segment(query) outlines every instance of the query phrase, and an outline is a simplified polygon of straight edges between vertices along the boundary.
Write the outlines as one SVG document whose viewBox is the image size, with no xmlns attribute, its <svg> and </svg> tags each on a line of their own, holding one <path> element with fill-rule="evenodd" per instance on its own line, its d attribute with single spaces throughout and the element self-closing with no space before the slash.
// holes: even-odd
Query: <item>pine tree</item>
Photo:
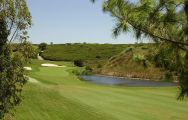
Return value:
<svg viewBox="0 0 188 120">
<path fill-rule="evenodd" d="M 105 0 L 103 6 L 104 12 L 108 12 L 116 20 L 116 24 L 112 33 L 116 36 L 123 32 L 127 32 L 132 31 L 134 32 L 137 39 L 141 38 L 143 36 L 157 43 L 169 46 L 165 49 L 165 56 L 172 56 L 168 58 L 169 66 L 166 66 L 167 70 L 174 71 L 178 73 L 181 92 L 178 98 L 181 99 L 188 96 L 188 0 L 138 0 L 134 1 L 130 0 Z M 90 0 L 93 2 L 96 0 Z M 171 69 L 175 67 L 177 69 Z M 160 45 L 159 48 L 160 50 Z"/>
</svg>

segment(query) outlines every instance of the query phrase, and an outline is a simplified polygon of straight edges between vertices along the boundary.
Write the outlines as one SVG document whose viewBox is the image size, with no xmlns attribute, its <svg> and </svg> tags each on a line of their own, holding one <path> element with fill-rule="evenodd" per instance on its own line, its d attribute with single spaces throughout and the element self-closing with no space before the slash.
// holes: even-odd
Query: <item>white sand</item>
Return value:
<svg viewBox="0 0 188 120">
<path fill-rule="evenodd" d="M 60 66 L 55 64 L 45 63 L 46 64 L 41 64 L 41 66 L 46 67 L 67 67 L 65 66 Z"/>
<path fill-rule="evenodd" d="M 35 84 L 39 83 L 39 81 L 33 78 L 29 77 L 29 82 L 33 83 L 37 83 Z"/>
<path fill-rule="evenodd" d="M 42 58 L 43 57 L 38 54 L 37 56 L 38 60 L 45 60 Z"/>
<path fill-rule="evenodd" d="M 30 67 L 24 67 L 25 70 L 31 71 L 33 69 Z"/>
</svg>

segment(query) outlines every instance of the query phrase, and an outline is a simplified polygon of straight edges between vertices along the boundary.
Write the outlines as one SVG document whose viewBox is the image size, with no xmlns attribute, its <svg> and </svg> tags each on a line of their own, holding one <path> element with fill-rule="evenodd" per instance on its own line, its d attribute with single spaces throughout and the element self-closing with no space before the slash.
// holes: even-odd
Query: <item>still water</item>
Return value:
<svg viewBox="0 0 188 120">
<path fill-rule="evenodd" d="M 125 78 L 116 77 L 104 76 L 92 75 L 90 76 L 81 76 L 81 78 L 85 81 L 86 81 L 97 84 L 108 85 L 122 85 L 136 87 L 162 87 L 175 86 L 179 85 L 177 83 L 169 82 L 160 82 L 156 81 L 140 80 L 136 80 Z"/>
</svg>

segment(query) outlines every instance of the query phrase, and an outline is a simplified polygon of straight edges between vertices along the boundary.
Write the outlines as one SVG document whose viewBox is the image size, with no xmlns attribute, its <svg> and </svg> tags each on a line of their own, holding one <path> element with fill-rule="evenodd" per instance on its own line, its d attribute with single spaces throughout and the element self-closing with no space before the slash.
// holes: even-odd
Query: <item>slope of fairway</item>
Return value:
<svg viewBox="0 0 188 120">
<path fill-rule="evenodd" d="M 47 61 L 33 61 L 32 65 L 33 71 L 28 75 L 38 81 L 40 82 L 30 82 L 25 86 L 23 95 L 24 99 L 21 105 L 17 109 L 15 116 L 17 120 L 186 120 L 188 117 L 188 103 L 185 101 L 177 101 L 176 98 L 178 89 L 174 87 L 166 88 L 142 88 L 118 86 L 108 86 L 96 85 L 88 83 L 81 81 L 69 71 L 73 69 L 79 69 L 74 67 L 69 63 L 62 62 L 54 63 L 60 65 L 66 65 L 67 67 L 63 68 L 59 68 L 41 67 L 40 64 Z"/>
</svg>

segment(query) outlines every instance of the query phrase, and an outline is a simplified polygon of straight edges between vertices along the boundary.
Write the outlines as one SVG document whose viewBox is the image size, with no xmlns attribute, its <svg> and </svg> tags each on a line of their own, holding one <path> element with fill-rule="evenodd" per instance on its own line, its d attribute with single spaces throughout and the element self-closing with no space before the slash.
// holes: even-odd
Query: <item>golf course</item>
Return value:
<svg viewBox="0 0 188 120">
<path fill-rule="evenodd" d="M 179 91 L 178 87 L 136 87 L 118 86 L 100 85 L 82 81 L 71 71 L 78 71 L 82 69 L 74 66 L 71 62 L 57 62 L 40 60 L 32 60 L 31 64 L 27 65 L 33 69 L 28 72 L 29 79 L 27 83 L 24 87 L 23 94 L 22 92 L 23 99 L 22 103 L 16 108 L 15 115 L 16 120 L 185 120 L 188 116 L 188 104 L 186 100 L 180 101 L 176 99 Z M 50 63 L 65 66 L 63 67 L 43 67 L 40 65 L 45 63 Z"/>
<path fill-rule="evenodd" d="M 0 120 L 188 120 L 188 0 L 44 0 L 0 0 Z"/>
</svg>

